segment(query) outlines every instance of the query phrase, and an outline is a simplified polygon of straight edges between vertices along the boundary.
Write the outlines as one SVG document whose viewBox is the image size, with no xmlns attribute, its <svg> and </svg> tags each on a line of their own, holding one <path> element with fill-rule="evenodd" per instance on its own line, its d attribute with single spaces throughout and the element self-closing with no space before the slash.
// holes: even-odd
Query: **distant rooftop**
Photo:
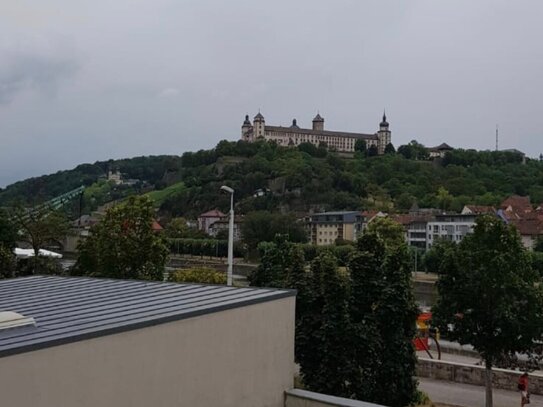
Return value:
<svg viewBox="0 0 543 407">
<path fill-rule="evenodd" d="M 257 288 L 241 288 L 222 286 L 88 278 L 74 277 L 34 276 L 0 281 L 0 311 L 9 311 L 19 313 L 35 320 L 35 326 L 19 327 L 0 331 L 0 357 L 117 333 L 221 311 L 274 300 L 295 295 L 295 291 Z"/>
</svg>

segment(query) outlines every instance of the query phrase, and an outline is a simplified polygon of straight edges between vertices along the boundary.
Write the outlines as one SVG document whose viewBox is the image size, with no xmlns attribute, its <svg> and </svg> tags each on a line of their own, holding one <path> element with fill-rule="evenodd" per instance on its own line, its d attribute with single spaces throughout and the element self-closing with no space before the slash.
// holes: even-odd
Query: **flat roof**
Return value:
<svg viewBox="0 0 543 407">
<path fill-rule="evenodd" d="M 7 329 L 0 332 L 0 357 L 127 331 L 264 302 L 294 296 L 296 291 L 264 288 L 242 288 L 214 285 L 103 279 L 79 277 L 32 276 L 0 281 L 0 311 L 12 311 L 35 319 L 36 326 Z"/>
</svg>

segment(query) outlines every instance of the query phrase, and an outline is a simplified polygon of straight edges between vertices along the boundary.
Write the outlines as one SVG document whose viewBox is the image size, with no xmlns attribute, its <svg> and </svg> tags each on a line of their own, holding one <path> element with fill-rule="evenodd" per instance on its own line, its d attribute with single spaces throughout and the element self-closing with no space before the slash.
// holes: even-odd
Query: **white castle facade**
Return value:
<svg viewBox="0 0 543 407">
<path fill-rule="evenodd" d="M 290 127 L 276 126 L 270 126 L 265 124 L 264 116 L 260 112 L 254 117 L 252 125 L 249 119 L 249 115 L 246 116 L 241 129 L 241 139 L 247 141 L 252 142 L 261 139 L 275 142 L 280 145 L 287 146 L 296 146 L 302 143 L 311 143 L 317 146 L 323 144 L 340 152 L 355 152 L 355 142 L 360 139 L 364 140 L 368 149 L 372 146 L 376 147 L 379 154 L 384 154 L 385 148 L 391 141 L 391 132 L 389 129 L 389 124 L 384 113 L 378 130 L 375 134 L 370 134 L 324 130 L 324 120 L 318 113 L 312 122 L 312 129 L 299 128 L 295 118 Z"/>
</svg>

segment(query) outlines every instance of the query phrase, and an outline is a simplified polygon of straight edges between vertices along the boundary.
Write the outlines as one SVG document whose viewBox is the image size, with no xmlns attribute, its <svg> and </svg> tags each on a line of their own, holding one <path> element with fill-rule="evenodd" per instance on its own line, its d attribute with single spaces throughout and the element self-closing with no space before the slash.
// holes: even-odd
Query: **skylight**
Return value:
<svg viewBox="0 0 543 407">
<path fill-rule="evenodd" d="M 0 311 L 0 331 L 7 329 L 26 326 L 30 325 L 35 326 L 35 322 L 34 318 L 30 317 L 26 317 L 18 313 L 11 311 Z"/>
</svg>

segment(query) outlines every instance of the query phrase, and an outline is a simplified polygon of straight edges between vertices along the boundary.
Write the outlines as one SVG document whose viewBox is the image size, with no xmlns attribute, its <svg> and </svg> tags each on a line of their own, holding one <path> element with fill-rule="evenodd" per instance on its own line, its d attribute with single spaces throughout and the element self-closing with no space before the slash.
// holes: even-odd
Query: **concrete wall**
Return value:
<svg viewBox="0 0 543 407">
<path fill-rule="evenodd" d="M 298 389 L 293 389 L 285 392 L 285 407 L 364 407 L 383 407 L 376 404 L 338 397 L 321 394 Z"/>
<path fill-rule="evenodd" d="M 422 377 L 483 386 L 485 385 L 484 373 L 485 369 L 483 366 L 479 366 L 427 359 L 418 357 L 417 376 Z M 495 368 L 493 371 L 493 384 L 494 388 L 517 391 L 517 387 L 518 379 L 522 372 Z M 539 374 L 530 374 L 529 381 L 529 389 L 532 394 L 543 394 L 543 377 Z"/>
<path fill-rule="evenodd" d="M 0 383 L 1 405 L 13 407 L 185 407 L 282 407 L 284 403 L 284 391 L 292 387 L 294 366 L 294 315 L 295 297 L 277 300 L 122 333 L 63 345 L 21 354 L 0 358 Z"/>
</svg>

